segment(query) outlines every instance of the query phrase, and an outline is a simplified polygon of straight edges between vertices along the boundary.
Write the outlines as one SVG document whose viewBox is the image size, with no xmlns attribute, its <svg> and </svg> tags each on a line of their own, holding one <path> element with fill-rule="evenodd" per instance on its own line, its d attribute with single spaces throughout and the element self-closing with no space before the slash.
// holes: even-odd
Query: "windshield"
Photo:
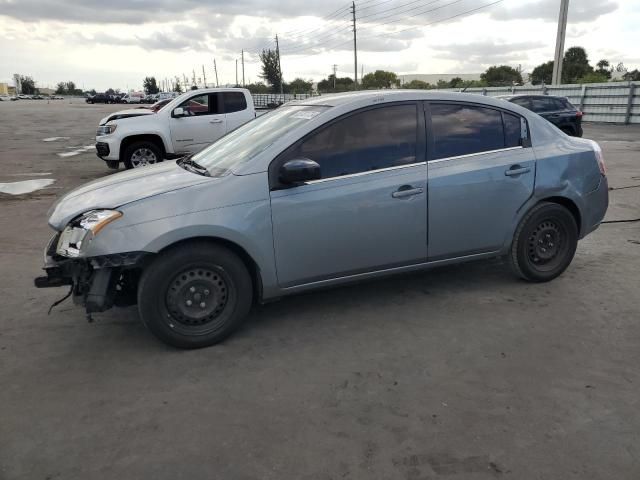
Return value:
<svg viewBox="0 0 640 480">
<path fill-rule="evenodd" d="M 261 116 L 247 123 L 226 135 L 202 151 L 192 157 L 194 161 L 206 168 L 214 175 L 219 175 L 239 164 L 247 161 L 263 151 L 284 135 L 306 123 L 329 108 L 325 106 L 283 106 L 271 112 Z"/>
</svg>

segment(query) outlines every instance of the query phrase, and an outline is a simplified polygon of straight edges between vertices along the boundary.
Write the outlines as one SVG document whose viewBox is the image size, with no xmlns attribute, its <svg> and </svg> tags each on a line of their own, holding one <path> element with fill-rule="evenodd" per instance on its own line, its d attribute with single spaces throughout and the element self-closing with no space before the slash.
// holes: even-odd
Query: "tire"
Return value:
<svg viewBox="0 0 640 480">
<path fill-rule="evenodd" d="M 576 220 L 571 212 L 561 205 L 548 202 L 542 202 L 532 208 L 522 220 L 519 225 L 514 236 L 509 256 L 511 266 L 515 274 L 531 282 L 547 282 L 562 274 L 570 264 L 575 254 L 578 240 L 578 229 Z"/>
<path fill-rule="evenodd" d="M 561 129 L 566 135 L 571 136 L 575 136 L 575 133 L 573 129 L 569 127 L 562 127 Z"/>
<path fill-rule="evenodd" d="M 116 160 L 105 160 L 106 164 L 109 169 L 116 169 L 116 171 L 119 167 L 119 164 L 120 162 Z"/>
<path fill-rule="evenodd" d="M 210 346 L 221 342 L 241 326 L 252 306 L 253 294 L 252 282 L 248 270 L 240 258 L 227 248 L 207 242 L 195 241 L 177 247 L 162 254 L 143 272 L 138 288 L 138 309 L 142 321 L 157 338 L 174 347 L 190 349 Z"/>
<path fill-rule="evenodd" d="M 135 142 L 125 148 L 123 158 L 126 169 L 138 168 L 161 162 L 163 160 L 161 150 L 155 143 L 147 141 L 143 141 L 139 142 Z"/>
</svg>

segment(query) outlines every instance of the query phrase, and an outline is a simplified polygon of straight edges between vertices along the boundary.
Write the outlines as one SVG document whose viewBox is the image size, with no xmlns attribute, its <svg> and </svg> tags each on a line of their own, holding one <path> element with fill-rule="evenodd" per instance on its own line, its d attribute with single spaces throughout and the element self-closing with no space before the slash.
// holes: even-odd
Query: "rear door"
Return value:
<svg viewBox="0 0 640 480">
<path fill-rule="evenodd" d="M 253 118 L 249 111 L 245 94 L 242 92 L 223 92 L 222 94 L 224 106 L 224 110 L 226 122 L 226 131 L 228 132 L 240 126 Z"/>
<path fill-rule="evenodd" d="M 170 122 L 170 128 L 172 141 L 175 153 L 193 153 L 202 149 L 226 133 L 226 123 L 225 116 L 222 112 L 222 105 L 220 93 L 205 93 L 201 94 L 195 94 L 177 106 L 183 108 L 186 115 L 181 117 L 175 117 L 172 112 Z"/>
<path fill-rule="evenodd" d="M 527 130 L 526 121 L 517 115 L 482 105 L 461 103 L 431 102 L 427 104 L 429 204 L 429 260 L 435 260 L 498 251 L 508 240 L 511 228 L 520 208 L 533 193 L 535 174 L 535 158 L 526 136 Z"/>
</svg>

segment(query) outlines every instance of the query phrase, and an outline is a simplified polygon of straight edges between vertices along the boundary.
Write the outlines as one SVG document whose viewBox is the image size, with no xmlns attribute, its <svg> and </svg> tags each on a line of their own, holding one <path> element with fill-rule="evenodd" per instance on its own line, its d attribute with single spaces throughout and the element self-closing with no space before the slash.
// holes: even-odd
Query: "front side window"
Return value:
<svg viewBox="0 0 640 480">
<path fill-rule="evenodd" d="M 224 113 L 232 113 L 240 111 L 246 110 L 247 106 L 246 98 L 244 94 L 240 92 L 223 92 L 224 106 Z"/>
<path fill-rule="evenodd" d="M 501 112 L 497 110 L 478 106 L 459 104 L 430 104 L 433 139 L 434 143 L 432 159 L 439 159 L 500 149 L 505 147 L 505 138 Z"/>
<path fill-rule="evenodd" d="M 296 158 L 311 159 L 319 164 L 322 178 L 330 178 L 416 163 L 417 127 L 417 108 L 415 104 L 403 104 L 376 108 L 353 114 L 338 120 L 316 132 L 289 148 L 282 156 L 282 162 Z"/>
<path fill-rule="evenodd" d="M 209 108 L 209 94 L 202 94 L 190 98 L 182 103 L 180 106 L 184 111 L 187 116 L 192 116 L 207 115 L 210 113 Z"/>
</svg>

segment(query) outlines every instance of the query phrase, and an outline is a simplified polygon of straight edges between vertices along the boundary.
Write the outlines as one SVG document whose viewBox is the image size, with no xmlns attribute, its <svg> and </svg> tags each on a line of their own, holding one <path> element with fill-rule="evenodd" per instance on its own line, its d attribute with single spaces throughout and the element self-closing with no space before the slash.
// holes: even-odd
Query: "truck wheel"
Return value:
<svg viewBox="0 0 640 480">
<path fill-rule="evenodd" d="M 133 143 L 126 148 L 123 157 L 125 166 L 127 169 L 138 168 L 157 163 L 162 161 L 162 157 L 161 150 L 155 143 L 147 141 L 142 141 Z"/>
<path fill-rule="evenodd" d="M 156 337 L 168 344 L 180 348 L 201 348 L 221 342 L 240 326 L 251 309 L 253 293 L 251 278 L 245 265 L 233 252 L 221 246 L 205 242 L 192 242 L 178 247 L 160 255 L 143 273 L 138 288 L 138 309 L 143 322 Z"/>
<path fill-rule="evenodd" d="M 119 164 L 120 162 L 116 160 L 106 160 L 106 164 L 109 169 L 116 169 L 116 171 L 119 167 Z"/>
<path fill-rule="evenodd" d="M 544 282 L 552 280 L 564 272 L 573 259 L 577 247 L 578 237 L 578 230 L 575 218 L 563 205 L 547 202 L 542 202 L 532 208 L 522 220 L 515 233 L 509 257 L 510 263 L 514 272 L 519 276 L 531 282 Z"/>
</svg>

